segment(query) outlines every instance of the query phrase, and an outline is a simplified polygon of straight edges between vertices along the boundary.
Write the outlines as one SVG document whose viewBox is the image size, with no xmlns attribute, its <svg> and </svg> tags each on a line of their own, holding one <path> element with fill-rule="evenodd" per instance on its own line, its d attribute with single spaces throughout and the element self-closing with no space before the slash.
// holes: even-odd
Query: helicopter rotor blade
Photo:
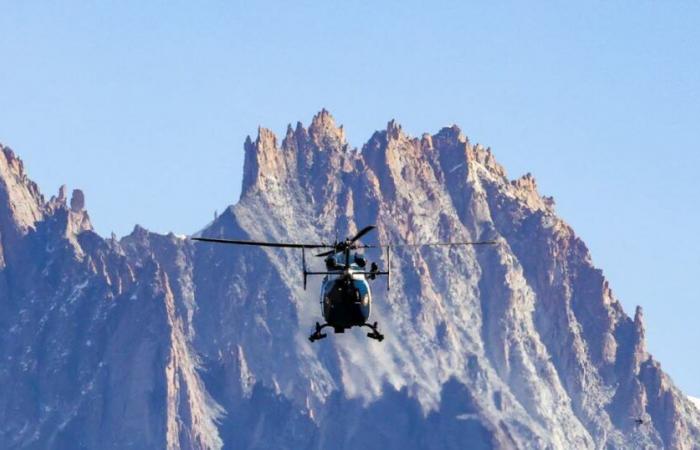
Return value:
<svg viewBox="0 0 700 450">
<path fill-rule="evenodd" d="M 494 245 L 499 242 L 491 240 L 489 241 L 478 241 L 456 242 L 432 242 L 426 243 L 404 244 L 392 244 L 392 247 L 412 247 L 435 246 L 449 246 L 472 245 Z"/>
<path fill-rule="evenodd" d="M 368 225 L 359 231 L 354 237 L 349 240 L 350 244 L 358 240 L 366 234 L 376 228 L 376 226 L 374 225 Z"/>
<path fill-rule="evenodd" d="M 335 248 L 331 245 L 323 244 L 310 244 L 290 243 L 268 242 L 245 240 L 238 240 L 220 239 L 212 238 L 192 237 L 191 239 L 196 241 L 216 243 L 257 246 L 283 248 L 304 248 L 308 249 L 325 248 Z"/>
<path fill-rule="evenodd" d="M 498 244 L 498 241 L 491 240 L 487 241 L 476 241 L 454 242 L 438 242 L 416 243 L 409 244 L 373 245 L 362 245 L 356 248 L 375 248 L 398 247 L 409 247 L 414 248 L 428 246 L 449 246 L 472 245 L 493 245 Z"/>
<path fill-rule="evenodd" d="M 338 242 L 333 246 L 329 246 L 326 248 L 333 248 L 331 250 L 314 255 L 317 257 L 323 257 L 342 252 L 348 249 L 364 248 L 362 246 L 354 245 L 352 244 L 377 227 L 374 225 L 368 225 L 356 233 L 356 235 L 351 238 L 349 238 L 345 241 Z"/>
</svg>

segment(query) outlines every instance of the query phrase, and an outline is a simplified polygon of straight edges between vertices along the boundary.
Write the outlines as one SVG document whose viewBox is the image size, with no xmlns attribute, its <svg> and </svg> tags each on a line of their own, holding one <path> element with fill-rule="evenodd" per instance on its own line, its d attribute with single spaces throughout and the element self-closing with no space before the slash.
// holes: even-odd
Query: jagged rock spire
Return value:
<svg viewBox="0 0 700 450">
<path fill-rule="evenodd" d="M 0 144 L 0 215 L 13 223 L 6 222 L 4 226 L 13 228 L 15 232 L 24 233 L 43 217 L 43 199 L 36 184 L 28 178 L 25 172 L 23 163 L 9 147 L 5 147 Z M 6 233 L 11 231 L 8 229 L 4 229 Z"/>
<path fill-rule="evenodd" d="M 342 126 L 337 126 L 334 119 L 330 113 L 324 108 L 314 116 L 309 127 L 308 132 L 311 139 L 319 150 L 341 148 L 347 144 L 345 134 Z"/>
<path fill-rule="evenodd" d="M 244 145 L 245 152 L 243 178 L 242 197 L 253 191 L 258 192 L 263 188 L 267 191 L 274 191 L 278 189 L 290 189 L 295 186 L 312 191 L 320 191 L 319 187 L 309 185 L 307 177 L 310 171 L 324 171 L 331 173 L 344 164 L 347 143 L 343 127 L 337 125 L 333 117 L 326 109 L 323 109 L 312 118 L 308 131 L 299 121 L 293 130 L 289 123 L 280 149 L 277 143 L 277 138 L 271 130 L 262 127 L 258 129 L 258 135 L 254 143 L 248 136 Z M 317 178 L 313 183 L 326 183 Z"/>
<path fill-rule="evenodd" d="M 78 213 L 84 210 L 85 206 L 85 197 L 83 191 L 79 189 L 74 189 L 71 197 L 70 204 L 71 212 Z"/>
<path fill-rule="evenodd" d="M 0 271 L 6 266 L 8 259 L 11 259 L 16 251 L 16 241 L 33 229 L 37 222 L 41 221 L 44 215 L 44 201 L 38 189 L 37 185 L 28 178 L 25 172 L 23 162 L 14 153 L 11 149 L 0 144 Z"/>
</svg>

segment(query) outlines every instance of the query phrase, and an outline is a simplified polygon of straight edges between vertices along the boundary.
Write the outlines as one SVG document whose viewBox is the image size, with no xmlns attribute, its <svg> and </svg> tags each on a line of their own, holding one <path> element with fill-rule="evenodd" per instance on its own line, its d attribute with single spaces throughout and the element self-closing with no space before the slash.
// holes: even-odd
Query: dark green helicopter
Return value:
<svg viewBox="0 0 700 450">
<path fill-rule="evenodd" d="M 322 325 L 317 321 L 314 332 L 308 337 L 311 342 L 322 339 L 328 336 L 321 331 L 327 327 L 332 327 L 335 333 L 343 333 L 347 329 L 354 327 L 368 327 L 370 331 L 367 336 L 382 342 L 384 335 L 379 332 L 377 322 L 369 323 L 371 308 L 371 293 L 368 280 L 375 280 L 377 276 L 387 276 L 387 290 L 390 286 L 390 248 L 396 247 L 448 246 L 457 245 L 493 245 L 497 241 L 455 242 L 441 242 L 412 244 L 364 245 L 358 242 L 360 238 L 376 228 L 373 224 L 363 228 L 352 237 L 329 244 L 322 243 L 318 244 L 287 243 L 193 237 L 192 240 L 215 243 L 285 248 L 300 248 L 302 252 L 303 286 L 305 290 L 308 275 L 324 275 L 321 290 L 321 313 L 326 322 Z M 387 271 L 381 271 L 376 263 L 372 262 L 368 271 L 366 268 L 367 262 L 365 258 L 354 250 L 368 248 L 386 248 L 387 262 Z M 314 256 L 325 257 L 326 271 L 307 271 L 305 254 L 307 249 L 331 249 Z"/>
</svg>

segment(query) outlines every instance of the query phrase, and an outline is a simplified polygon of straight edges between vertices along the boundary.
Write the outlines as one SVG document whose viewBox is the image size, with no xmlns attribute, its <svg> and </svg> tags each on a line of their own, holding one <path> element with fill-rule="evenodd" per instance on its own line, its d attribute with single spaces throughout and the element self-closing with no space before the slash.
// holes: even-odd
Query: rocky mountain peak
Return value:
<svg viewBox="0 0 700 450">
<path fill-rule="evenodd" d="M 59 193 L 58 191 L 57 201 L 65 205 L 67 200 L 67 186 L 64 184 L 59 187 Z"/>
<path fill-rule="evenodd" d="M 635 310 L 634 319 L 635 328 L 637 331 L 637 333 L 643 337 L 644 333 L 643 314 L 643 309 L 641 306 L 637 306 Z"/>
<path fill-rule="evenodd" d="M 13 228 L 15 232 L 24 233 L 43 217 L 43 199 L 36 184 L 27 177 L 23 163 L 10 148 L 0 144 L 0 219 L 4 218 L 13 223 L 5 223 L 5 229 L 0 227 L 0 232 L 8 233 L 13 232 L 8 228 Z"/>
<path fill-rule="evenodd" d="M 554 210 L 554 200 L 550 197 L 544 197 L 539 193 L 536 180 L 532 174 L 528 172 L 520 178 L 511 181 L 511 185 L 515 188 L 516 195 L 518 195 L 527 206 L 534 210 L 541 210 L 551 212 Z M 497 173 L 505 175 L 503 171 L 498 171 L 497 167 L 493 164 L 491 164 L 491 168 L 497 171 Z"/>
<path fill-rule="evenodd" d="M 44 201 L 36 184 L 27 177 L 23 163 L 10 148 L 0 144 L 0 271 L 5 267 L 16 251 L 15 243 L 31 230 L 35 229 L 36 224 L 44 218 Z"/>
<path fill-rule="evenodd" d="M 286 192 L 297 192 L 308 201 L 321 203 L 325 197 L 334 195 L 338 181 L 334 179 L 341 172 L 351 171 L 357 159 L 355 152 L 349 151 L 343 127 L 337 126 L 333 117 L 327 110 L 323 109 L 313 117 L 307 130 L 299 121 L 294 129 L 289 124 L 280 147 L 277 146 L 277 137 L 269 130 L 261 128 L 254 143 L 248 138 L 245 144 L 245 157 L 242 196 L 246 196 L 250 191 L 264 195 L 273 205 L 282 202 Z M 310 177 L 314 172 L 317 176 Z"/>
<path fill-rule="evenodd" d="M 452 144 L 461 143 L 465 144 L 469 141 L 458 126 L 453 124 L 452 126 L 448 127 L 444 127 L 439 130 L 439 132 L 435 135 L 435 139 L 448 143 Z"/>
<path fill-rule="evenodd" d="M 394 118 L 387 123 L 386 131 L 388 140 L 398 140 L 403 133 L 402 127 Z"/>
<path fill-rule="evenodd" d="M 85 196 L 82 190 L 78 189 L 74 189 L 71 194 L 69 216 L 70 232 L 77 235 L 85 231 L 92 231 L 93 229 L 89 216 L 85 208 Z"/>
<path fill-rule="evenodd" d="M 277 148 L 277 138 L 273 131 L 267 128 L 259 127 L 255 145 L 259 149 L 270 151 Z"/>
<path fill-rule="evenodd" d="M 267 183 L 276 183 L 285 173 L 284 157 L 277 147 L 277 139 L 274 133 L 270 130 L 266 128 L 260 127 L 255 142 L 251 140 L 250 136 L 247 137 L 244 146 L 245 153 L 243 175 L 242 196 L 253 190 L 259 189 Z"/>
<path fill-rule="evenodd" d="M 83 191 L 79 189 L 74 189 L 71 197 L 70 204 L 71 212 L 78 213 L 83 211 L 85 207 L 85 197 Z"/>
<path fill-rule="evenodd" d="M 338 149 L 343 147 L 347 144 L 344 131 L 342 125 L 337 127 L 335 120 L 331 114 L 324 108 L 312 118 L 308 131 L 309 135 L 316 146 L 319 150 L 328 149 Z"/>
<path fill-rule="evenodd" d="M 295 135 L 295 131 L 290 122 L 287 126 L 284 139 L 283 140 L 282 148 L 287 148 L 288 146 L 287 142 L 291 142 Z M 300 122 L 299 124 L 298 122 L 297 127 L 301 126 Z"/>
<path fill-rule="evenodd" d="M 428 151 L 433 149 L 434 147 L 432 136 L 428 133 L 423 133 L 421 137 L 421 146 L 424 150 Z"/>
<path fill-rule="evenodd" d="M 74 189 L 71 194 L 70 202 L 67 197 L 67 185 L 61 185 L 57 195 L 51 197 L 44 207 L 47 216 L 52 217 L 65 217 L 65 220 L 60 221 L 65 229 L 65 234 L 74 245 L 78 253 L 82 253 L 80 246 L 74 237 L 85 231 L 93 231 L 93 227 L 90 220 L 87 210 L 85 208 L 85 193 L 80 189 Z"/>
</svg>

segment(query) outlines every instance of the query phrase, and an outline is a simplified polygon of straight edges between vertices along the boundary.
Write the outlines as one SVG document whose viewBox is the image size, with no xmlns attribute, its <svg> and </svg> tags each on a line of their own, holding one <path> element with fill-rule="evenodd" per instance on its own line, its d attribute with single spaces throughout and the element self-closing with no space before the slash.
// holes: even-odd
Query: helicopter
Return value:
<svg viewBox="0 0 700 450">
<path fill-rule="evenodd" d="M 319 243 L 290 243 L 193 237 L 192 240 L 211 243 L 301 249 L 302 257 L 303 286 L 306 291 L 308 276 L 323 276 L 320 292 L 321 315 L 326 322 L 322 324 L 316 322 L 314 332 L 308 337 L 311 342 L 326 338 L 328 334 L 321 332 L 326 328 L 333 328 L 335 333 L 342 333 L 353 327 L 366 327 L 370 329 L 366 337 L 382 342 L 385 336 L 379 331 L 377 322 L 369 323 L 372 298 L 368 281 L 374 280 L 379 276 L 387 276 L 387 290 L 390 290 L 390 260 L 391 248 L 398 247 L 446 246 L 461 245 L 494 245 L 497 241 L 451 242 L 441 242 L 406 244 L 364 245 L 357 241 L 377 227 L 369 224 L 352 236 L 340 241 L 336 239 L 333 244 Z M 367 259 L 354 250 L 383 247 L 386 251 L 387 269 L 382 271 L 374 261 L 367 270 Z M 329 249 L 314 256 L 324 258 L 326 271 L 308 271 L 306 263 L 306 250 Z"/>
</svg>

